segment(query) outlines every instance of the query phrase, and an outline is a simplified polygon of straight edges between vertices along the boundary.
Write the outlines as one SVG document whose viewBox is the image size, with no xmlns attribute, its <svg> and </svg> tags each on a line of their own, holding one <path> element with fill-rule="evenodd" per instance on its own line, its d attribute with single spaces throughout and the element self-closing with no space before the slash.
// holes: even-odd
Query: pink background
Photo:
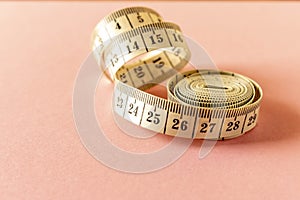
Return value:
<svg viewBox="0 0 300 200">
<path fill-rule="evenodd" d="M 197 2 L 183 3 L 177 2 L 147 3 L 99 3 L 93 2 L 53 3 L 49 2 L 15 3 L 0 3 L 0 135 L 0 199 L 155 199 L 238 199 L 300 199 L 300 192 L 300 103 L 299 99 L 300 33 L 300 3 L 241 3 Z M 264 95 L 258 126 L 248 134 L 236 139 L 217 143 L 211 154 L 203 160 L 198 160 L 198 152 L 202 141 L 195 141 L 186 153 L 174 164 L 157 172 L 139 175 L 122 173 L 106 167 L 94 159 L 83 146 L 75 129 L 72 113 L 72 89 L 80 65 L 89 53 L 89 42 L 92 29 L 99 20 L 111 11 L 127 6 L 142 5 L 154 8 L 167 20 L 175 22 L 180 25 L 184 33 L 199 42 L 209 53 L 219 68 L 240 73 L 250 77 L 259 82 L 263 89 Z M 144 145 L 131 146 L 121 137 L 115 137 L 115 144 L 134 150 Z M 155 137 L 149 145 L 152 149 L 152 143 L 163 145 L 166 140 L 161 137 Z M 111 90 L 111 86 L 107 81 L 106 87 Z M 123 135 L 119 130 L 113 133 Z"/>
</svg>

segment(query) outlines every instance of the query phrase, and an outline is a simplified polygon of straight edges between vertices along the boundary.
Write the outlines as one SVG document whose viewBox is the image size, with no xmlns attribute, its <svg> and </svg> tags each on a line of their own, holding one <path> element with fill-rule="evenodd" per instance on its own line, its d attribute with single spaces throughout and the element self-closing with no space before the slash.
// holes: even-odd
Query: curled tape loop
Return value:
<svg viewBox="0 0 300 200">
<path fill-rule="evenodd" d="M 92 36 L 92 47 L 95 58 L 106 74 L 115 84 L 113 108 L 116 113 L 125 119 L 135 124 L 153 131 L 168 135 L 190 138 L 209 139 L 217 140 L 237 137 L 254 128 L 257 122 L 262 94 L 260 86 L 254 81 L 244 76 L 235 73 L 215 70 L 194 70 L 178 73 L 189 61 L 191 53 L 180 29 L 176 24 L 163 21 L 162 17 L 154 10 L 142 7 L 133 7 L 120 10 L 110 14 L 97 25 Z M 168 99 L 155 96 L 144 91 L 168 79 L 167 86 Z"/>
</svg>

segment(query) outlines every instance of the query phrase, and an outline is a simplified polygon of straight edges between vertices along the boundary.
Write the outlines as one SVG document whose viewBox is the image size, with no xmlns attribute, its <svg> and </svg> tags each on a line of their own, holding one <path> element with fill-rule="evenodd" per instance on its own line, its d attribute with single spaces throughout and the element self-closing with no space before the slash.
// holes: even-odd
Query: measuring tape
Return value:
<svg viewBox="0 0 300 200">
<path fill-rule="evenodd" d="M 194 138 L 220 140 L 237 137 L 254 128 L 257 122 L 262 94 L 260 86 L 254 81 L 244 76 L 234 73 L 208 69 L 204 70 L 194 70 L 178 73 L 189 61 L 191 53 L 180 29 L 175 23 L 164 22 L 161 16 L 154 10 L 142 7 L 133 7 L 119 10 L 108 15 L 96 26 L 92 36 L 92 47 L 95 58 L 106 74 L 115 84 L 113 102 L 114 112 L 132 123 L 147 129 L 163 134 L 187 138 Z M 145 90 L 169 79 L 167 83 L 168 100 L 145 92 Z"/>
</svg>

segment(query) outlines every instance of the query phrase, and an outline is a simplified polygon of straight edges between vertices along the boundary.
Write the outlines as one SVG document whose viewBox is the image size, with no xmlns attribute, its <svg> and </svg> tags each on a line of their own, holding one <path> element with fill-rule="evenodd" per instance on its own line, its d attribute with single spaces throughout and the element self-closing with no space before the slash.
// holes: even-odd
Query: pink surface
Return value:
<svg viewBox="0 0 300 200">
<path fill-rule="evenodd" d="M 32 3 L 0 3 L 0 89 L 1 93 L 0 108 L 0 199 L 155 199 L 241 199 L 300 199 L 300 126 L 299 122 L 300 110 L 299 93 L 300 9 L 300 3 L 177 3 L 88 3 L 44 3 L 34 2 Z M 139 175 L 128 174 L 115 171 L 106 167 L 94 159 L 83 146 L 75 129 L 72 113 L 72 94 L 73 84 L 80 65 L 89 53 L 89 41 L 91 32 L 96 23 L 109 12 L 125 6 L 143 5 L 155 8 L 165 19 L 178 23 L 186 34 L 200 43 L 209 53 L 220 69 L 224 69 L 244 74 L 259 82 L 265 92 L 258 126 L 252 132 L 236 139 L 218 143 L 210 155 L 203 160 L 198 160 L 198 152 L 202 141 L 195 141 L 186 153 L 174 164 L 157 172 Z M 134 150 L 139 147 L 126 146 L 126 140 L 116 139 L 116 144 Z M 163 145 L 164 140 L 157 138 L 148 146 Z"/>
</svg>

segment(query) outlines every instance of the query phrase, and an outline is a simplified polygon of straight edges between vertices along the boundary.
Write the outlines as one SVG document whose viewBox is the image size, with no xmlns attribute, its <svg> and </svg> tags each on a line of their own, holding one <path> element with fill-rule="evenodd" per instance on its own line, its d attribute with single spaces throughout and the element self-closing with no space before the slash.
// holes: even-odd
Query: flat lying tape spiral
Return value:
<svg viewBox="0 0 300 200">
<path fill-rule="evenodd" d="M 173 74 L 183 68 L 189 61 L 191 54 L 179 27 L 175 24 L 163 21 L 161 16 L 152 9 L 141 7 L 133 7 L 119 10 L 108 15 L 96 26 L 92 36 L 92 48 L 97 62 L 115 84 L 113 104 L 114 112 L 130 122 L 147 129 L 163 134 L 188 138 L 211 139 L 225 139 L 237 137 L 254 128 L 257 122 L 262 94 L 260 86 L 252 80 L 244 76 L 234 73 L 208 69 L 204 70 L 194 70 Z M 170 78 L 167 84 L 168 99 L 155 96 L 144 91 L 144 90 L 169 78 Z"/>
</svg>

